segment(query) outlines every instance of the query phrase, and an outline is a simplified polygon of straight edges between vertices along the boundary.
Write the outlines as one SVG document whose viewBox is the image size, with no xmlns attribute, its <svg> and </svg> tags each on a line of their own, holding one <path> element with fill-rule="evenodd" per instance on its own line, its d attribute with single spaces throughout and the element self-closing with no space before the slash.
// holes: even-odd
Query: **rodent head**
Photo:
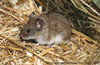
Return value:
<svg viewBox="0 0 100 65">
<path fill-rule="evenodd" d="M 28 22 L 23 28 L 20 33 L 20 35 L 21 39 L 26 40 L 35 40 L 39 37 L 42 30 L 44 26 L 44 20 L 43 19 L 38 17 L 38 18 L 31 17 L 33 18 L 29 18 Z"/>
</svg>

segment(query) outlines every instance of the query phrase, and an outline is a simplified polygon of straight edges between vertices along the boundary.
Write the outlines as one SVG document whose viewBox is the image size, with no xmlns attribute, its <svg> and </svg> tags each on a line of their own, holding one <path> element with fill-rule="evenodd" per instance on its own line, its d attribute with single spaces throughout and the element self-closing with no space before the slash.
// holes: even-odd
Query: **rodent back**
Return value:
<svg viewBox="0 0 100 65">
<path fill-rule="evenodd" d="M 40 16 L 43 17 L 46 21 L 45 20 L 46 24 L 47 29 L 48 27 L 48 33 L 49 31 L 48 36 L 49 38 L 53 37 L 61 33 L 63 35 L 68 36 L 65 38 L 70 38 L 71 34 L 71 29 L 70 25 L 68 21 L 65 17 L 60 14 L 52 12 L 53 13 L 48 13 Z M 46 18 L 44 18 L 44 17 L 45 17 Z"/>
</svg>

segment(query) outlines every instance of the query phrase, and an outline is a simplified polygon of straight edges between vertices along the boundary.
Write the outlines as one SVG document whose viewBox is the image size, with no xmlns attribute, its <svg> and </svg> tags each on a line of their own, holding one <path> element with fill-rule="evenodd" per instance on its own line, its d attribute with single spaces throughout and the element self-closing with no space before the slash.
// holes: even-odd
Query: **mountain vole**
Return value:
<svg viewBox="0 0 100 65">
<path fill-rule="evenodd" d="M 60 14 L 52 12 L 50 13 L 46 13 L 34 16 L 31 14 L 29 17 L 29 19 L 27 23 L 20 32 L 20 35 L 21 39 L 26 40 L 37 40 L 35 41 L 39 44 L 45 44 L 49 45 L 54 44 L 62 44 L 67 42 L 65 41 L 68 41 L 70 39 L 71 35 L 71 29 L 70 25 L 68 21 L 65 17 Z"/>
</svg>

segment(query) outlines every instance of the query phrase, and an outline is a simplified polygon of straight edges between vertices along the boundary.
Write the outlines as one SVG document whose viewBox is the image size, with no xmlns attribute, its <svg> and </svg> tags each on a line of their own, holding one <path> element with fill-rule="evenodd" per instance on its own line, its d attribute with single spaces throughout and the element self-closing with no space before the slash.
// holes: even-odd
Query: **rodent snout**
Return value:
<svg viewBox="0 0 100 65">
<path fill-rule="evenodd" d="M 25 38 L 25 37 L 29 35 L 26 33 L 21 33 L 20 36 L 21 39 Z"/>
</svg>

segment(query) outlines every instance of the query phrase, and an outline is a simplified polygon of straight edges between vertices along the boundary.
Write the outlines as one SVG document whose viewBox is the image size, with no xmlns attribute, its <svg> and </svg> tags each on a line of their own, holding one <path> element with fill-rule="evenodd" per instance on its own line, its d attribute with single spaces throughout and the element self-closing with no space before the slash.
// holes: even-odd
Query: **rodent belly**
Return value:
<svg viewBox="0 0 100 65">
<path fill-rule="evenodd" d="M 58 44 L 62 41 L 63 37 L 62 35 L 57 35 L 56 37 L 52 37 L 49 41 L 47 40 L 39 39 L 37 40 L 38 44 L 43 44 L 52 45 L 54 42 L 54 44 Z"/>
</svg>

